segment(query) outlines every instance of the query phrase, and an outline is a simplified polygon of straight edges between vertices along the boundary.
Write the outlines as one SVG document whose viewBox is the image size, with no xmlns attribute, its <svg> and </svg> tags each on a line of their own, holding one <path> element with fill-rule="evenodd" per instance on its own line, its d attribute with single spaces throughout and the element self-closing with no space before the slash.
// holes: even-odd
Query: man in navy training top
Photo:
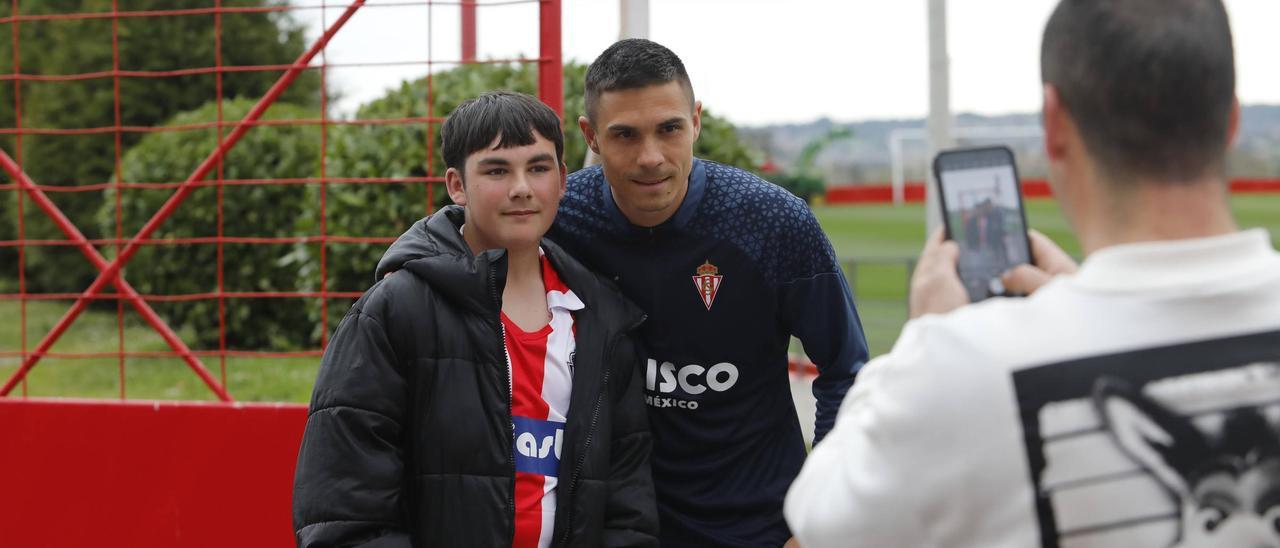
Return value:
<svg viewBox="0 0 1280 548">
<path fill-rule="evenodd" d="M 807 455 L 788 380 L 787 353 L 791 335 L 799 338 L 820 372 L 812 388 L 817 399 L 815 444 L 832 426 L 839 405 L 869 354 L 852 296 L 829 242 L 804 201 L 742 169 L 694 158 L 693 145 L 700 132 L 700 106 L 680 58 L 654 41 L 632 39 L 613 44 L 592 63 L 585 78 L 585 115 L 578 120 L 586 140 L 604 164 L 572 173 L 550 237 L 589 267 L 610 278 L 649 315 L 640 332 L 646 354 L 646 396 L 654 439 L 653 474 L 658 496 L 661 540 L 664 546 L 780 546 L 791 537 L 782 515 L 782 501 Z"/>
</svg>

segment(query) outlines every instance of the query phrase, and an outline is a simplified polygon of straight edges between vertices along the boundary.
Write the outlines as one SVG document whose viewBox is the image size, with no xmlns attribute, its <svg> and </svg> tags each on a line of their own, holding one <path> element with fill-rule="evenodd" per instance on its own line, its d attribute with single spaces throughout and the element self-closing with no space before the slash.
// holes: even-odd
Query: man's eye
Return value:
<svg viewBox="0 0 1280 548">
<path fill-rule="evenodd" d="M 485 175 L 493 176 L 497 176 L 502 175 L 506 173 L 506 169 L 502 168 L 494 168 L 484 172 Z"/>
<path fill-rule="evenodd" d="M 624 139 L 628 139 L 632 137 L 632 131 L 618 131 L 614 134 L 616 138 Z"/>
<path fill-rule="evenodd" d="M 669 125 L 662 126 L 661 129 L 664 133 L 672 133 L 680 130 L 681 126 L 677 124 L 667 124 Z"/>
<path fill-rule="evenodd" d="M 549 171 L 550 169 L 548 166 L 538 165 L 530 167 L 530 171 L 536 173 L 541 173 Z"/>
</svg>

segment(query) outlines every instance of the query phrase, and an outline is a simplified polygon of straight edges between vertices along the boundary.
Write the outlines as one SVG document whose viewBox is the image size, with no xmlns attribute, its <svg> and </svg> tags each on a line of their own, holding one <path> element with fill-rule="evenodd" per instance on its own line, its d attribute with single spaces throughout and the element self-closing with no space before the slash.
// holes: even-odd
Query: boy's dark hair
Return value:
<svg viewBox="0 0 1280 548">
<path fill-rule="evenodd" d="M 1089 153 L 1107 174 L 1116 179 L 1140 178 L 1181 182 L 1193 180 L 1210 173 L 1224 173 L 1230 118 L 1235 96 L 1234 52 L 1228 17 L 1221 0 L 1062 0 L 1051 16 L 1044 32 L 1041 56 L 1043 82 L 1053 85 L 1080 130 Z"/>
<path fill-rule="evenodd" d="M 468 156 L 478 151 L 490 149 L 495 139 L 500 138 L 497 149 L 531 145 L 536 141 L 534 131 L 555 145 L 557 162 L 563 163 L 564 138 L 559 118 L 552 109 L 534 97 L 521 93 L 505 91 L 486 92 L 457 106 L 441 126 L 442 156 L 447 167 L 457 169 L 460 174 L 465 174 L 465 162 Z"/>
<path fill-rule="evenodd" d="M 585 78 L 584 105 L 588 119 L 594 120 L 595 106 L 603 92 L 640 88 L 676 81 L 680 83 L 688 98 L 691 110 L 694 103 L 694 95 L 689 77 L 680 58 L 666 47 L 646 39 L 624 39 L 613 44 L 603 52 L 591 63 Z"/>
</svg>

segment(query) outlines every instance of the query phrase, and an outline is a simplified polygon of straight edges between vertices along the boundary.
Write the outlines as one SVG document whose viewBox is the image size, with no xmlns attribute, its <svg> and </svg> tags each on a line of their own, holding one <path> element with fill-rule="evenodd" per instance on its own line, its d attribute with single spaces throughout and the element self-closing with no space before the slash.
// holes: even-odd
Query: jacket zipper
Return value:
<svg viewBox="0 0 1280 548">
<path fill-rule="evenodd" d="M 489 272 L 489 279 L 492 298 L 499 309 L 499 313 L 496 322 L 500 336 L 499 343 L 502 348 L 505 361 L 505 376 L 508 386 L 508 398 L 506 402 L 506 415 L 509 432 L 507 439 L 509 469 L 512 471 L 513 487 L 510 491 L 508 499 L 508 505 L 512 516 L 510 536 L 514 545 L 516 532 L 515 521 L 515 510 L 516 512 L 514 483 L 515 473 L 514 442 L 514 427 L 512 406 L 513 392 L 513 384 L 511 358 L 506 343 L 505 327 L 501 320 L 501 306 L 496 287 L 496 274 L 491 266 Z"/>
<path fill-rule="evenodd" d="M 601 390 L 597 394 L 591 417 L 591 424 L 570 480 L 568 490 L 565 494 L 568 501 L 575 493 L 580 474 L 585 464 L 585 459 L 598 423 L 598 416 L 602 398 L 608 393 L 609 379 L 613 367 L 605 367 Z M 637 320 L 611 339 L 604 354 L 605 361 L 612 355 L 618 340 L 636 328 L 646 320 L 646 315 Z M 568 546 L 570 532 L 572 528 L 573 503 L 566 505 L 565 528 L 562 535 L 560 545 Z"/>
</svg>

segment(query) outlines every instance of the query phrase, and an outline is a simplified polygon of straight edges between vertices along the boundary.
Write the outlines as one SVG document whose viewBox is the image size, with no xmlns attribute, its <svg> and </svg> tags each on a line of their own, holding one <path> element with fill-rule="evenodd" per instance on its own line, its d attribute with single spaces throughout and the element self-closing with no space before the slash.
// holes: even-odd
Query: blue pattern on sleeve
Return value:
<svg viewBox="0 0 1280 548">
<path fill-rule="evenodd" d="M 806 203 L 789 192 L 746 171 L 704 160 L 708 186 L 698 213 L 690 223 L 690 231 L 729 241 L 759 264 L 766 279 L 775 285 L 824 273 L 839 272 L 834 251 Z"/>
</svg>

